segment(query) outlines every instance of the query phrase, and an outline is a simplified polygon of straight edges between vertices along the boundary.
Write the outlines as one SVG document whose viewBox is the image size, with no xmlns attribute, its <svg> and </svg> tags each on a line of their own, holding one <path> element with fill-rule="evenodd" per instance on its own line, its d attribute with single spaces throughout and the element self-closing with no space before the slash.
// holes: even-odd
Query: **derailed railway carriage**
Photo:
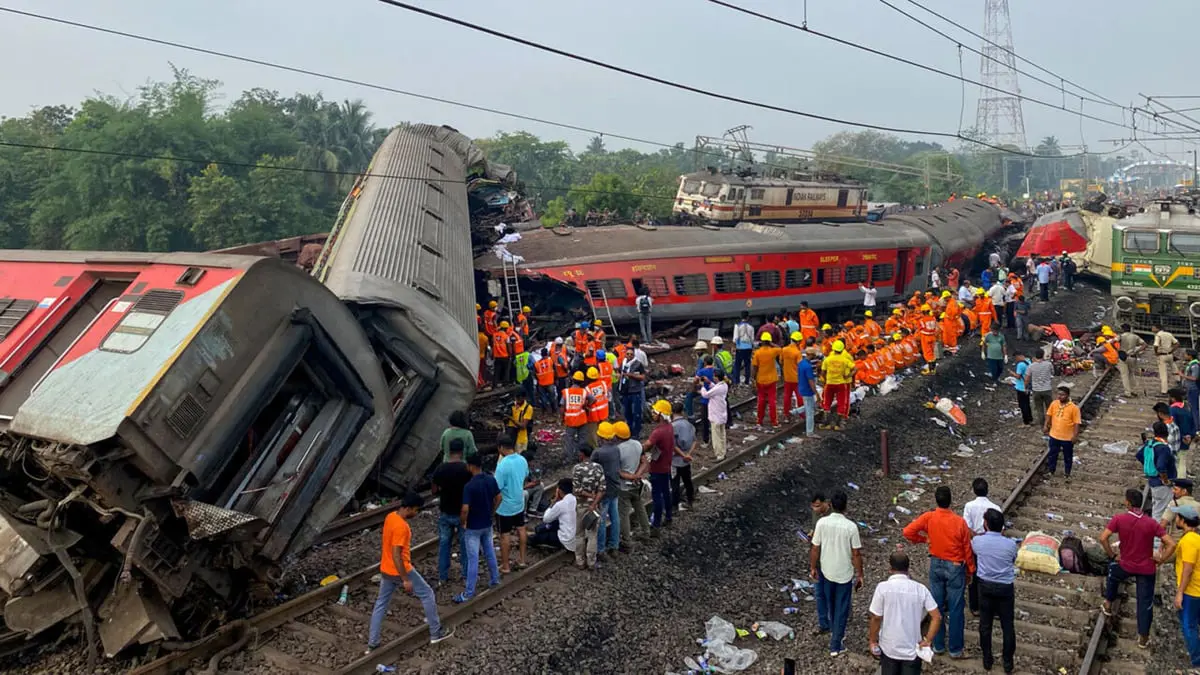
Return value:
<svg viewBox="0 0 1200 675">
<path fill-rule="evenodd" d="M 32 635 L 73 616 L 100 636 L 105 652 L 113 655 L 129 644 L 179 635 L 169 607 L 192 622 L 219 619 L 255 575 L 290 553 L 304 549 L 343 508 L 386 446 L 393 421 L 388 391 L 373 350 L 352 314 L 335 295 L 301 270 L 274 259 L 204 254 L 145 254 L 0 251 L 0 370 L 0 426 L 0 567 L 5 622 L 11 630 Z"/>
</svg>

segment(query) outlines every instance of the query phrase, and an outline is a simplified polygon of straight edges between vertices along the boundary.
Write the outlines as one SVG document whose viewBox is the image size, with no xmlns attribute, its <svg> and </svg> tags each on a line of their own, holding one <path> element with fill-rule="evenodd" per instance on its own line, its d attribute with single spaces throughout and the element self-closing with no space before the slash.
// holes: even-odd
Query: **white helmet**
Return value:
<svg viewBox="0 0 1200 675">
<path fill-rule="evenodd" d="M 723 345 L 723 339 L 719 336 L 715 336 L 708 342 L 712 345 Z"/>
<path fill-rule="evenodd" d="M 696 343 L 694 347 L 694 351 L 703 351 L 709 349 L 708 344 L 703 340 L 701 340 Z"/>
</svg>

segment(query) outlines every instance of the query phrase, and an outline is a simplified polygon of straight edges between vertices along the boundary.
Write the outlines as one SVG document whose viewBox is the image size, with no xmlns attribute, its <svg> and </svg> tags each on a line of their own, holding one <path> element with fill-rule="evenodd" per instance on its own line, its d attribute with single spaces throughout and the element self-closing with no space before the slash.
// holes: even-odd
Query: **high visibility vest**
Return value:
<svg viewBox="0 0 1200 675">
<path fill-rule="evenodd" d="M 493 356 L 497 358 L 507 358 L 509 354 L 508 336 L 506 332 L 502 331 L 498 331 L 492 334 L 492 348 Z"/>
<path fill-rule="evenodd" d="M 606 344 L 606 336 L 605 331 L 601 328 L 597 328 L 592 331 L 592 338 L 593 342 L 597 343 L 601 348 Z"/>
<path fill-rule="evenodd" d="M 569 374 L 569 362 L 565 350 L 560 350 L 554 357 L 554 363 L 555 377 L 560 378 L 566 378 Z"/>
<path fill-rule="evenodd" d="M 872 338 L 878 338 L 881 333 L 881 328 L 877 322 L 869 318 L 863 322 L 863 328 L 867 334 Z"/>
<path fill-rule="evenodd" d="M 1119 360 L 1119 355 L 1117 350 L 1111 342 L 1106 342 L 1103 346 L 1103 354 L 1105 358 L 1110 365 L 1116 365 Z"/>
<path fill-rule="evenodd" d="M 587 412 L 587 421 L 597 423 L 607 420 L 609 404 L 608 401 L 608 390 L 604 381 L 598 380 L 588 384 L 587 389 L 593 399 L 593 401 Z"/>
<path fill-rule="evenodd" d="M 936 338 L 937 332 L 937 321 L 931 316 L 927 316 L 922 319 L 920 325 L 920 333 L 922 337 Z"/>
<path fill-rule="evenodd" d="M 585 342 L 585 348 L 583 352 L 585 365 L 590 366 L 597 366 L 596 349 L 596 344 L 589 342 Z M 577 344 L 577 351 L 579 348 Z"/>
<path fill-rule="evenodd" d="M 483 315 L 484 329 L 489 336 L 493 336 L 497 331 L 496 312 L 490 309 L 485 311 Z"/>
<path fill-rule="evenodd" d="M 549 357 L 544 357 L 535 362 L 534 366 L 537 384 L 540 386 L 551 386 L 554 381 L 554 366 Z"/>
<path fill-rule="evenodd" d="M 571 428 L 584 426 L 589 420 L 588 412 L 584 408 L 587 390 L 578 386 L 572 386 L 567 389 L 565 393 L 564 420 L 564 425 Z"/>
<path fill-rule="evenodd" d="M 581 329 L 576 329 L 573 336 L 575 349 L 578 351 L 582 351 L 590 340 L 588 333 Z"/>
<path fill-rule="evenodd" d="M 815 335 L 819 328 L 819 320 L 817 315 L 812 309 L 799 311 L 799 320 L 800 330 L 806 337 L 811 334 Z"/>
<path fill-rule="evenodd" d="M 598 363 L 597 368 L 600 374 L 600 381 L 611 384 L 613 372 L 612 364 L 607 360 Z"/>
<path fill-rule="evenodd" d="M 516 329 L 519 334 L 527 338 L 529 331 L 528 318 L 523 314 L 518 314 L 516 321 Z"/>
<path fill-rule="evenodd" d="M 734 360 L 732 353 L 727 350 L 721 350 L 715 353 L 717 363 L 718 363 L 725 374 L 731 374 Z"/>
<path fill-rule="evenodd" d="M 513 353 L 518 355 L 524 353 L 524 341 L 520 334 L 510 328 L 508 332 L 509 339 L 511 339 L 513 343 Z"/>
<path fill-rule="evenodd" d="M 531 354 L 525 353 L 519 353 L 514 358 L 514 362 L 516 369 L 515 379 L 518 384 L 522 384 L 527 379 L 531 376 L 530 369 Z"/>
<path fill-rule="evenodd" d="M 623 366 L 629 347 L 628 345 L 622 343 L 614 346 L 613 351 L 617 359 L 617 368 Z"/>
</svg>

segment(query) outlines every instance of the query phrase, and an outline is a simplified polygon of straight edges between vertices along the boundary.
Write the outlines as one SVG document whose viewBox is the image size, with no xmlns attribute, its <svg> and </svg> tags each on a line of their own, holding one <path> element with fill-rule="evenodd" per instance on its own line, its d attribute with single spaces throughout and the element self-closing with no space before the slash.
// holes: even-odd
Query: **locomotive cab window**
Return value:
<svg viewBox="0 0 1200 675">
<path fill-rule="evenodd" d="M 790 269 L 786 271 L 785 284 L 788 289 L 798 289 L 811 287 L 813 283 L 813 274 L 811 269 Z"/>
<path fill-rule="evenodd" d="M 752 188 L 750 191 L 750 199 L 753 200 L 760 201 L 764 199 L 765 193 L 765 189 L 761 188 Z"/>
<path fill-rule="evenodd" d="M 185 294 L 181 291 L 158 289 L 152 289 L 139 298 L 120 321 L 103 340 L 100 346 L 100 350 L 121 353 L 132 353 L 141 348 L 164 322 L 167 317 L 182 300 Z"/>
<path fill-rule="evenodd" d="M 588 280 L 586 284 L 589 294 L 592 299 L 601 299 L 606 297 L 610 299 L 627 297 L 625 285 L 623 279 L 601 279 L 599 280 Z"/>
<path fill-rule="evenodd" d="M 751 271 L 751 289 L 757 292 L 778 290 L 780 286 L 780 275 L 777 270 Z"/>
<path fill-rule="evenodd" d="M 676 275 L 673 280 L 676 294 L 685 296 L 706 295 L 709 293 L 708 280 L 704 274 L 692 274 L 688 275 Z"/>
<path fill-rule="evenodd" d="M 669 295 L 669 289 L 666 277 L 658 276 L 654 277 L 633 278 L 633 286 L 636 292 L 641 293 L 640 289 L 644 289 L 651 297 L 665 297 Z"/>
<path fill-rule="evenodd" d="M 1159 236 L 1158 232 L 1150 231 L 1138 231 L 1126 230 L 1123 236 L 1123 247 L 1126 252 L 1140 254 L 1153 254 L 1159 252 Z"/>
<path fill-rule="evenodd" d="M 817 284 L 820 286 L 833 286 L 841 283 L 842 271 L 840 268 L 820 268 L 817 272 Z"/>
<path fill-rule="evenodd" d="M 1183 255 L 1200 255 L 1200 234 L 1175 232 L 1169 235 L 1169 242 L 1168 253 Z"/>
<path fill-rule="evenodd" d="M 700 181 L 696 180 L 685 180 L 681 187 L 681 192 L 688 194 L 695 194 L 699 192 L 700 185 Z"/>
<path fill-rule="evenodd" d="M 718 183 L 706 183 L 701 190 L 701 194 L 706 197 L 711 198 L 716 196 L 724 186 L 724 184 Z"/>
<path fill-rule="evenodd" d="M 859 284 L 864 283 L 868 280 L 868 269 L 866 265 L 852 265 L 845 268 L 845 283 Z"/>
<path fill-rule="evenodd" d="M 714 284 L 716 292 L 720 294 L 742 293 L 746 291 L 746 282 L 745 273 L 741 272 L 727 272 L 723 273 L 714 273 Z"/>
<path fill-rule="evenodd" d="M 871 267 L 871 280 L 877 283 L 892 280 L 894 276 L 894 266 L 889 263 L 884 264 L 877 264 Z"/>
</svg>

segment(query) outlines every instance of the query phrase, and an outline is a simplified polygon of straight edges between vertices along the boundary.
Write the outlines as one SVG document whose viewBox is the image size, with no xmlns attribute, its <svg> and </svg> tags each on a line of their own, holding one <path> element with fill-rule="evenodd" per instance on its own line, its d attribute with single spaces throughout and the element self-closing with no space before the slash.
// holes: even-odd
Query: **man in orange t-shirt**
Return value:
<svg viewBox="0 0 1200 675">
<path fill-rule="evenodd" d="M 798 368 L 800 359 L 803 358 L 803 352 L 801 348 L 804 338 L 803 334 L 798 331 L 791 334 L 791 343 L 780 351 L 779 357 L 784 383 L 782 409 L 785 423 L 791 421 L 791 410 L 795 407 L 799 407 L 802 402 L 798 394 L 799 372 Z"/>
<path fill-rule="evenodd" d="M 964 650 L 964 593 L 966 582 L 975 572 L 975 562 L 971 545 L 973 533 L 962 516 L 951 510 L 951 492 L 948 486 L 939 486 L 935 491 L 936 510 L 924 512 L 903 529 L 902 535 L 913 544 L 927 543 L 930 557 L 930 590 L 946 620 L 934 638 L 932 645 L 936 653 L 943 653 L 948 649 L 951 659 L 961 658 Z"/>
<path fill-rule="evenodd" d="M 430 643 L 435 644 L 450 637 L 454 631 L 442 627 L 438 614 L 435 594 L 424 579 L 411 565 L 411 528 L 406 520 L 417 515 L 423 503 L 421 495 L 409 493 L 401 499 L 399 508 L 387 515 L 383 526 L 380 568 L 381 577 L 380 588 L 371 618 L 367 648 L 371 651 L 379 647 L 381 638 L 381 628 L 393 594 L 397 587 L 402 585 L 405 591 L 413 594 L 421 600 L 430 633 Z"/>
<path fill-rule="evenodd" d="M 764 421 L 764 414 L 769 404 L 771 424 L 775 426 L 778 422 L 776 389 L 779 378 L 777 367 L 780 351 L 778 347 L 773 346 L 771 333 L 762 332 L 760 336 L 760 347 L 752 354 L 751 369 L 755 379 L 757 391 L 757 415 L 758 425 L 762 425 Z"/>
</svg>

